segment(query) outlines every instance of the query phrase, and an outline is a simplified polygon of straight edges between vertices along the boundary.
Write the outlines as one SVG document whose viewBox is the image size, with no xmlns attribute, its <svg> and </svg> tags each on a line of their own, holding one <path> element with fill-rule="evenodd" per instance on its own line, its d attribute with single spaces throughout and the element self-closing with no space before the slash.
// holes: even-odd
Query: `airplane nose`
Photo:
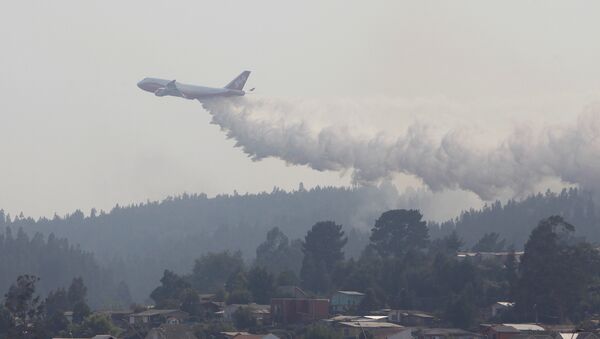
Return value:
<svg viewBox="0 0 600 339">
<path fill-rule="evenodd" d="M 144 80 L 142 80 L 137 83 L 137 87 L 141 88 L 139 89 L 144 89 L 143 86 Z"/>
</svg>

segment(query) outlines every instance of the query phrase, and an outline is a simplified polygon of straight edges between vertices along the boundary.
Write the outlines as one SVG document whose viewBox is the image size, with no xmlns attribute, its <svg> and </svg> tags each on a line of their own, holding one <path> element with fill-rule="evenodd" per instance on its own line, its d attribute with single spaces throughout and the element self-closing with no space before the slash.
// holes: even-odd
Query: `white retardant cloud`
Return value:
<svg viewBox="0 0 600 339">
<path fill-rule="evenodd" d="M 319 171 L 352 171 L 354 183 L 373 182 L 389 178 L 396 173 L 413 174 L 434 191 L 460 189 L 473 192 L 485 200 L 495 199 L 503 193 L 520 194 L 531 192 L 537 184 L 550 177 L 555 177 L 567 183 L 578 184 L 586 188 L 594 188 L 600 178 L 600 106 L 590 106 L 579 117 L 576 123 L 560 127 L 536 128 L 532 126 L 523 126 L 516 128 L 495 146 L 483 148 L 472 145 L 469 135 L 458 129 L 451 129 L 437 138 L 426 123 L 414 123 L 407 125 L 405 134 L 395 137 L 389 137 L 380 132 L 370 136 L 354 134 L 352 128 L 343 125 L 315 126 L 310 123 L 311 109 L 323 109 L 313 101 L 307 103 L 297 100 L 255 98 L 215 99 L 204 102 L 203 106 L 212 116 L 212 122 L 220 126 L 250 158 L 256 161 L 270 157 L 282 159 L 289 164 L 304 165 Z M 327 110 L 339 110 L 343 111 L 349 103 L 327 104 Z M 358 102 L 349 106 L 368 112 L 369 108 Z"/>
</svg>

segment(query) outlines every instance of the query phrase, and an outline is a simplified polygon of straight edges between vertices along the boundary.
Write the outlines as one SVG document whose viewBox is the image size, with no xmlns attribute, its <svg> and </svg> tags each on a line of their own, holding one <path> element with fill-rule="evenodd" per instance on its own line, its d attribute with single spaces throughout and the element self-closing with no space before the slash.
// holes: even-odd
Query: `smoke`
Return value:
<svg viewBox="0 0 600 339">
<path fill-rule="evenodd" d="M 437 136 L 430 125 L 416 122 L 407 125 L 402 135 L 393 138 L 381 132 L 361 135 L 357 130 L 341 125 L 318 126 L 314 120 L 325 111 L 343 115 L 345 109 L 358 109 L 351 103 L 337 103 L 322 105 L 295 100 L 251 98 L 244 97 L 232 99 L 213 99 L 202 102 L 203 106 L 212 116 L 212 123 L 217 124 L 254 161 L 273 156 L 293 165 L 305 165 L 320 171 L 352 171 L 353 183 L 368 183 L 390 178 L 397 172 L 414 175 L 433 191 L 460 189 L 473 192 L 486 201 L 507 193 L 517 195 L 532 192 L 536 185 L 548 178 L 557 178 L 564 182 L 590 188 L 598 185 L 600 177 L 600 106 L 590 106 L 580 115 L 575 123 L 569 126 L 555 126 L 535 129 L 531 126 L 515 127 L 506 137 L 490 147 L 478 147 L 473 144 L 471 136 L 462 129 L 452 129 Z M 371 110 L 382 109 L 377 105 L 372 105 Z"/>
</svg>

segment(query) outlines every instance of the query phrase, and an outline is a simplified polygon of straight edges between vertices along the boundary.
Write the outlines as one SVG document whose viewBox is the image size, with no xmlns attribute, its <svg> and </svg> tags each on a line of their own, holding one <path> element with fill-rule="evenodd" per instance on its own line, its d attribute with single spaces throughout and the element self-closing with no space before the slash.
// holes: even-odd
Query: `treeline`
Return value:
<svg viewBox="0 0 600 339">
<path fill-rule="evenodd" d="M 6 227 L 4 231 L 0 231 L 0 292 L 5 293 L 18 275 L 31 274 L 41 278 L 38 288 L 40 294 L 45 295 L 57 288 L 68 285 L 74 277 L 83 277 L 89 286 L 90 292 L 90 304 L 95 307 L 127 307 L 131 301 L 126 283 L 115 284 L 111 273 L 99 265 L 96 261 L 93 254 L 82 250 L 77 246 L 70 245 L 66 238 L 57 238 L 52 232 L 46 239 L 41 233 L 36 233 L 30 238 L 20 227 L 14 235 L 12 227 Z"/>
<path fill-rule="evenodd" d="M 536 194 L 519 201 L 510 199 L 505 205 L 497 201 L 478 210 L 474 209 L 464 212 L 457 218 L 440 224 L 430 223 L 432 238 L 443 237 L 455 230 L 464 240 L 466 245 L 470 247 L 485 234 L 494 232 L 500 234 L 501 238 L 506 239 L 506 246 L 511 245 L 518 249 L 522 248 L 532 230 L 538 221 L 550 215 L 559 215 L 578 226 L 578 234 L 585 237 L 592 242 L 600 242 L 600 209 L 593 194 L 576 188 L 564 189 L 559 193 L 550 192 Z"/>
<path fill-rule="evenodd" d="M 456 232 L 435 240 L 430 239 L 428 229 L 418 210 L 391 210 L 379 216 L 372 229 L 369 242 L 358 259 L 345 259 L 344 250 L 347 238 L 340 224 L 330 221 L 316 223 L 300 242 L 301 256 L 292 255 L 288 258 L 290 267 L 299 263 L 299 274 L 291 270 L 272 270 L 280 258 L 268 256 L 246 267 L 239 253 L 224 252 L 207 254 L 197 259 L 191 273 L 180 275 L 165 270 L 160 285 L 150 295 L 158 307 L 180 307 L 201 321 L 212 315 L 200 304 L 200 293 L 216 293 L 217 299 L 231 303 L 267 303 L 274 296 L 283 295 L 282 286 L 300 285 L 312 295 L 328 297 L 336 290 L 354 290 L 366 293 L 362 303 L 350 312 L 361 315 L 384 308 L 421 310 L 431 312 L 441 319 L 441 325 L 473 329 L 483 322 L 534 322 L 583 324 L 600 312 L 600 256 L 598 250 L 577 236 L 574 227 L 558 215 L 540 221 L 530 234 L 520 261 L 514 251 L 499 261 L 457 257 L 457 252 L 464 244 Z M 516 303 L 514 308 L 492 320 L 487 310 L 496 301 L 511 301 Z M 276 229 L 270 232 L 265 241 L 257 250 L 257 258 L 268 252 L 265 248 L 277 248 L 275 239 L 281 237 L 280 231 Z M 502 246 L 502 240 L 494 233 L 483 236 L 476 246 Z M 239 313 L 239 319 L 233 318 L 238 329 L 246 329 L 253 326 L 251 319 Z M 297 253 L 289 244 L 281 246 L 281 253 Z"/>
<path fill-rule="evenodd" d="M 326 187 L 307 190 L 300 186 L 297 191 L 288 192 L 275 188 L 271 193 L 220 195 L 210 199 L 205 194 L 183 195 L 158 202 L 150 202 L 123 207 L 117 206 L 109 212 L 92 210 L 87 216 L 79 210 L 67 216 L 36 220 L 22 216 L 9 216 L 0 211 L 0 230 L 8 226 L 15 230 L 22 228 L 31 238 L 38 232 L 46 235 L 53 233 L 92 253 L 100 265 L 128 284 L 135 302 L 145 302 L 166 267 L 177 273 L 186 273 L 194 264 L 194 259 L 210 252 L 240 251 L 245 263 L 255 259 L 255 250 L 268 231 L 276 227 L 289 238 L 289 243 L 298 242 L 317 220 L 333 220 L 343 225 L 348 240 L 344 248 L 346 258 L 358 258 L 369 241 L 369 228 L 382 212 L 390 209 L 414 206 L 414 197 L 400 195 L 391 184 L 377 187 L 336 188 Z M 479 210 L 464 211 L 458 218 L 442 223 L 428 222 L 430 239 L 440 239 L 456 231 L 464 243 L 463 249 L 471 249 L 484 234 L 496 233 L 505 243 L 496 250 L 522 249 L 531 231 L 538 221 L 549 215 L 561 215 L 578 226 L 578 234 L 593 242 L 600 241 L 600 212 L 591 194 L 575 189 L 569 189 L 557 194 L 549 192 L 530 196 L 520 201 L 512 200 L 504 204 L 495 202 Z M 102 299 L 90 286 L 90 299 L 96 301 Z M 1 276 L 14 277 L 11 272 L 0 272 Z"/>
<path fill-rule="evenodd" d="M 288 192 L 275 188 L 271 193 L 220 195 L 210 199 L 204 194 L 183 195 L 166 199 L 160 202 L 150 202 L 123 207 L 117 206 L 108 212 L 92 210 L 87 216 L 79 210 L 64 217 L 36 220 L 22 216 L 8 216 L 0 212 L 0 229 L 9 226 L 15 230 L 21 227 L 30 235 L 40 232 L 68 238 L 71 243 L 78 244 L 86 250 L 92 252 L 101 264 L 128 283 L 135 299 L 141 303 L 145 300 L 165 268 L 184 273 L 194 263 L 194 259 L 205 253 L 227 250 L 240 250 L 245 260 L 250 262 L 254 257 L 254 251 L 268 230 L 278 227 L 292 239 L 300 238 L 316 220 L 339 220 L 349 229 L 355 228 L 360 229 L 369 224 L 384 210 L 398 207 L 400 197 L 393 186 L 384 185 L 379 187 L 344 188 L 322 187 L 306 190 L 301 185 L 297 191 Z M 368 237 L 359 231 L 350 231 L 352 236 L 347 248 L 348 254 L 359 255 Z"/>
<path fill-rule="evenodd" d="M 97 313 L 92 313 L 86 299 L 87 289 L 81 277 L 74 278 L 68 288 L 61 287 L 51 291 L 46 298 L 42 298 L 36 291 L 36 286 L 40 283 L 40 278 L 32 275 L 22 275 L 17 277 L 16 282 L 11 284 L 0 306 L 0 338 L 30 339 L 39 338 L 52 338 L 57 336 L 66 337 L 91 337 L 98 334 L 111 334 L 115 335 L 120 331 L 112 323 L 108 316 Z M 71 312 L 70 319 L 66 315 L 67 310 Z"/>
</svg>

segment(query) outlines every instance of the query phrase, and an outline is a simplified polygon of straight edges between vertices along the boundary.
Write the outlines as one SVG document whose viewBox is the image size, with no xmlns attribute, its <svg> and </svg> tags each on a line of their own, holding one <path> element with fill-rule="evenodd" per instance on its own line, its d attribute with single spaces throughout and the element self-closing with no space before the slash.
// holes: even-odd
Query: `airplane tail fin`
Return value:
<svg viewBox="0 0 600 339">
<path fill-rule="evenodd" d="M 224 88 L 228 89 L 237 90 L 242 90 L 250 74 L 250 71 L 244 71 L 224 87 Z"/>
</svg>

